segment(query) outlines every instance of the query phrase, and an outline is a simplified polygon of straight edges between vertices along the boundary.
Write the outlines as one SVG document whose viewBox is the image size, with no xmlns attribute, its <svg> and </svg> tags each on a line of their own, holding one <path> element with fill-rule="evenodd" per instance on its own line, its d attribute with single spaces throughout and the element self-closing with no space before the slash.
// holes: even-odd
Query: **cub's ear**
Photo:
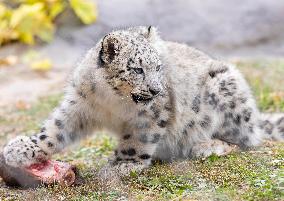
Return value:
<svg viewBox="0 0 284 201">
<path fill-rule="evenodd" d="M 115 58 L 118 55 L 120 47 L 120 43 L 118 39 L 114 36 L 110 35 L 106 35 L 103 39 L 101 43 L 101 47 L 100 54 L 99 56 L 102 63 L 103 64 L 110 64 Z"/>
<path fill-rule="evenodd" d="M 149 26 L 148 28 L 147 26 L 147 31 L 145 35 L 146 38 L 151 42 L 155 42 L 155 41 L 160 39 L 160 38 L 157 28 L 153 26 Z"/>
</svg>

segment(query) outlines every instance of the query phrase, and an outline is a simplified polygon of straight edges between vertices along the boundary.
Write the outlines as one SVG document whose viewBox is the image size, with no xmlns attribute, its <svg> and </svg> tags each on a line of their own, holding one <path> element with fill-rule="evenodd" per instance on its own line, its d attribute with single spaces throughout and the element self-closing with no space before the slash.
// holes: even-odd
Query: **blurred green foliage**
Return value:
<svg viewBox="0 0 284 201">
<path fill-rule="evenodd" d="M 93 23 L 96 19 L 97 15 L 97 8 L 93 1 L 87 0 L 13 0 L 15 1 L 0 2 L 0 46 L 7 43 L 14 41 L 19 41 L 31 45 L 35 43 L 35 39 L 37 38 L 45 42 L 48 42 L 52 40 L 53 36 L 56 26 L 54 22 L 55 18 L 67 9 L 71 8 L 79 19 L 85 24 Z"/>
</svg>

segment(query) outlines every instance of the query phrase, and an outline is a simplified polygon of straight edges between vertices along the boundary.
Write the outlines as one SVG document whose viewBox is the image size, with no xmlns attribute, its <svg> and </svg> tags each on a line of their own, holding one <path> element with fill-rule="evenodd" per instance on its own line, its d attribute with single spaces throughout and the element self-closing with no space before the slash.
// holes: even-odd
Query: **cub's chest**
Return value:
<svg viewBox="0 0 284 201">
<path fill-rule="evenodd" d="M 113 98 L 102 100 L 100 102 L 96 102 L 96 115 L 98 120 L 102 123 L 106 125 L 112 125 L 116 127 L 123 123 L 133 121 L 136 117 L 138 112 L 136 104 L 124 99 L 120 98 L 113 97 Z"/>
</svg>

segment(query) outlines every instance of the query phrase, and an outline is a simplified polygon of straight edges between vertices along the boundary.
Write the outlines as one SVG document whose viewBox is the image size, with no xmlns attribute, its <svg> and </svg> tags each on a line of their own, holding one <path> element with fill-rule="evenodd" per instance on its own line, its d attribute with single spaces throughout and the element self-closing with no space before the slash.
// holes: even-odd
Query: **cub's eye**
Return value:
<svg viewBox="0 0 284 201">
<path fill-rule="evenodd" d="M 144 73 L 143 69 L 141 68 L 135 68 L 133 69 L 137 74 L 141 74 Z"/>
<path fill-rule="evenodd" d="M 161 67 L 161 65 L 159 65 L 156 67 L 156 71 L 160 71 Z"/>
</svg>

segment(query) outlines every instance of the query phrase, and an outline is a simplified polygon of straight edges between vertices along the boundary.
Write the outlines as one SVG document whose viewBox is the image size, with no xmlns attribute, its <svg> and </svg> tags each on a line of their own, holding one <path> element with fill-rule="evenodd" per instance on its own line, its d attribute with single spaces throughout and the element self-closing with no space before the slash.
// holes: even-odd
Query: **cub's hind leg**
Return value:
<svg viewBox="0 0 284 201">
<path fill-rule="evenodd" d="M 212 138 L 218 139 L 229 143 L 238 145 L 240 148 L 245 149 L 259 145 L 262 142 L 263 134 L 258 126 L 259 112 L 249 87 L 241 74 L 233 67 L 218 62 L 209 73 L 205 89 L 203 100 L 206 105 L 217 113 L 220 123 L 213 133 Z"/>
<path fill-rule="evenodd" d="M 223 141 L 217 139 L 213 140 L 215 139 L 204 142 L 202 142 L 197 144 L 192 147 L 191 152 L 192 157 L 197 158 L 203 157 L 207 157 L 213 154 L 215 154 L 219 156 L 229 154 L 235 147 Z"/>
</svg>

